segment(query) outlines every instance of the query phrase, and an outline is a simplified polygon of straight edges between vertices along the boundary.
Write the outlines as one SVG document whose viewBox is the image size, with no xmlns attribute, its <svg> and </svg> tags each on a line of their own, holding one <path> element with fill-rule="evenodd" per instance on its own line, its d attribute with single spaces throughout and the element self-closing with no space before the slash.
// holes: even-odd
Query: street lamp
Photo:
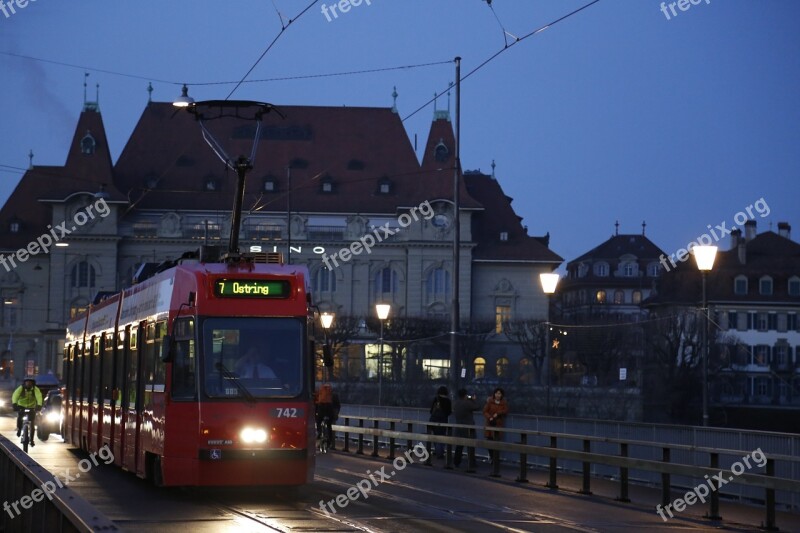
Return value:
<svg viewBox="0 0 800 533">
<path fill-rule="evenodd" d="M 380 343 L 378 367 L 379 388 L 378 401 L 380 407 L 382 404 L 382 377 L 383 355 L 383 348 L 384 322 L 388 317 L 391 307 L 389 304 L 376 304 L 376 310 L 380 323 Z"/>
<path fill-rule="evenodd" d="M 703 426 L 708 426 L 708 361 L 710 354 L 709 329 L 709 315 L 707 305 L 707 297 L 706 280 L 708 272 L 712 269 L 718 248 L 717 246 L 704 245 L 702 246 L 694 246 L 692 249 L 698 269 L 702 272 L 702 309 L 705 316 L 704 325 L 704 349 L 702 363 L 702 416 Z"/>
<path fill-rule="evenodd" d="M 328 333 L 335 316 L 333 313 L 325 312 L 320 315 L 320 320 L 325 336 L 325 342 L 323 346 L 323 368 L 324 376 L 326 376 L 326 381 L 330 380 L 330 369 L 334 364 L 329 341 Z"/>
<path fill-rule="evenodd" d="M 547 320 L 545 330 L 545 357 L 547 365 L 547 378 L 546 401 L 546 406 L 548 417 L 551 413 L 550 402 L 551 376 L 552 372 L 550 357 L 550 339 L 549 335 L 550 327 L 549 315 L 550 307 L 550 300 L 555 291 L 560 278 L 559 274 L 555 273 L 540 273 L 540 281 L 543 291 L 547 297 Z"/>
</svg>

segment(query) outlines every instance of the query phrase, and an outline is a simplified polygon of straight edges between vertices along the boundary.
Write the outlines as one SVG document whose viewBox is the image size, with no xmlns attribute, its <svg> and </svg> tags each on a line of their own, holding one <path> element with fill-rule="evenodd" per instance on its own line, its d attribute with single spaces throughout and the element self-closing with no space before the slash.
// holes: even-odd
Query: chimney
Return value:
<svg viewBox="0 0 800 533">
<path fill-rule="evenodd" d="M 731 237 L 731 241 L 730 250 L 736 249 L 740 242 L 742 233 L 740 229 L 736 228 L 730 232 Z"/>
<path fill-rule="evenodd" d="M 756 228 L 757 222 L 754 220 L 748 220 L 745 224 L 745 242 L 749 242 L 756 237 Z"/>
<path fill-rule="evenodd" d="M 746 264 L 747 250 L 747 240 L 744 238 L 740 238 L 738 243 L 737 252 L 738 257 L 740 264 L 744 265 Z"/>
<path fill-rule="evenodd" d="M 787 222 L 778 222 L 778 232 L 779 236 L 783 237 L 790 240 L 791 225 Z"/>
</svg>

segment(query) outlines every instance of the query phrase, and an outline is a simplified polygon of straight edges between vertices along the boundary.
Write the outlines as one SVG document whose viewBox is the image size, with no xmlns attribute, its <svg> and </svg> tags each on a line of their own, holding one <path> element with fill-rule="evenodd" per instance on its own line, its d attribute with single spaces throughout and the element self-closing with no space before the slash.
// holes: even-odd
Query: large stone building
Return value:
<svg viewBox="0 0 800 533">
<path fill-rule="evenodd" d="M 376 302 L 391 303 L 391 317 L 449 320 L 453 290 L 453 232 L 456 219 L 460 224 L 460 278 L 458 282 L 462 328 L 479 320 L 498 322 L 518 317 L 546 317 L 546 300 L 539 287 L 538 273 L 553 271 L 563 260 L 548 248 L 549 238 L 530 238 L 495 177 L 478 172 L 459 173 L 460 214 L 454 217 L 453 198 L 455 139 L 447 112 L 436 112 L 420 163 L 395 108 L 287 106 L 264 117 L 252 170 L 247 173 L 239 247 L 245 252 L 283 251 L 286 261 L 309 266 L 315 303 L 323 310 L 361 319 L 361 326 L 346 351 L 343 379 L 373 380 L 376 331 L 365 328 L 374 319 Z M 236 177 L 207 145 L 196 119 L 166 103 L 149 102 L 116 163 L 112 162 L 98 105 L 85 103 L 64 166 L 31 166 L 0 212 L 0 249 L 7 260 L 0 266 L 2 367 L 6 376 L 49 371 L 59 372 L 65 323 L 91 303 L 98 292 L 119 290 L 130 285 L 141 264 L 174 259 L 203 245 L 228 245 Z M 480 353 L 465 353 L 466 377 L 511 373 L 522 358 L 511 342 L 499 335 L 480 347 Z M 256 126 L 250 119 L 223 119 L 207 122 L 209 133 L 232 158 L 250 153 Z M 416 361 L 432 377 L 441 377 L 450 365 L 446 349 L 432 347 Z M 369 234 L 381 241 L 358 254 L 340 252 Z"/>
</svg>

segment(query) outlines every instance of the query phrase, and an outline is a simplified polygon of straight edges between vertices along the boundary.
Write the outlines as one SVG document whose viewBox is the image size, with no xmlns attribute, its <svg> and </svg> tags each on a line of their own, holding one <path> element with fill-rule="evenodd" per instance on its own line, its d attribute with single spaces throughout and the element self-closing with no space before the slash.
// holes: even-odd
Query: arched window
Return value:
<svg viewBox="0 0 800 533">
<path fill-rule="evenodd" d="M 95 268 L 86 261 L 81 261 L 73 266 L 70 279 L 71 283 L 71 287 L 75 288 L 84 287 L 95 287 Z"/>
<path fill-rule="evenodd" d="M 533 366 L 529 358 L 522 358 L 519 363 L 519 382 L 526 384 L 534 384 L 535 380 Z"/>
<path fill-rule="evenodd" d="M 624 302 L 624 291 L 622 290 L 616 290 L 614 294 L 614 303 L 617 304 L 623 304 Z"/>
<path fill-rule="evenodd" d="M 639 290 L 634 290 L 632 294 L 632 303 L 637 305 L 641 303 L 642 297 L 642 292 Z"/>
<path fill-rule="evenodd" d="M 332 293 L 336 291 L 336 279 L 335 272 L 331 270 L 328 267 L 324 266 L 315 272 L 314 287 L 315 292 L 320 293 Z"/>
<path fill-rule="evenodd" d="M 450 289 L 450 273 L 442 267 L 440 267 L 430 271 L 426 280 L 426 293 L 427 301 L 446 301 L 449 299 Z"/>
<path fill-rule="evenodd" d="M 604 290 L 598 290 L 596 293 L 596 303 L 603 304 L 607 303 L 606 302 L 606 291 Z"/>
<path fill-rule="evenodd" d="M 92 135 L 87 130 L 87 133 L 80 142 L 81 148 L 81 152 L 86 155 L 90 155 L 94 153 L 96 146 L 96 142 Z"/>
<path fill-rule="evenodd" d="M 496 363 L 496 374 L 498 378 L 506 378 L 510 377 L 510 366 L 509 359 L 505 357 L 499 357 Z"/>
<path fill-rule="evenodd" d="M 476 357 L 473 361 L 474 376 L 477 380 L 477 378 L 484 378 L 485 374 L 486 360 L 482 357 Z"/>
</svg>

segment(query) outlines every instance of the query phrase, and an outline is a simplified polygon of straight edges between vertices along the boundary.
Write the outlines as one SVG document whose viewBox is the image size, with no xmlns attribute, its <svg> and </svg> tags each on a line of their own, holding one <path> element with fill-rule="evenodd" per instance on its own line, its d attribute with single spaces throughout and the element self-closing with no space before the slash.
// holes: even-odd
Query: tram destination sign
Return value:
<svg viewBox="0 0 800 533">
<path fill-rule="evenodd" d="M 214 281 L 214 292 L 216 297 L 225 298 L 288 298 L 290 294 L 290 284 L 288 280 L 235 279 L 218 279 Z"/>
</svg>

